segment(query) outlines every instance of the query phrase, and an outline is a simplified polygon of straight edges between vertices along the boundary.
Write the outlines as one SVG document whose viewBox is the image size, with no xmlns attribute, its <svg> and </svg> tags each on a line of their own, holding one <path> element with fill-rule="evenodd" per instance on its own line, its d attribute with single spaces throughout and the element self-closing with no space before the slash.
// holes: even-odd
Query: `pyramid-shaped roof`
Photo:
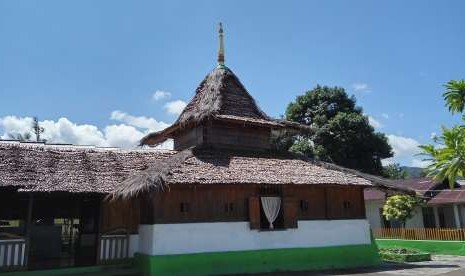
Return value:
<svg viewBox="0 0 465 276">
<path fill-rule="evenodd" d="M 171 134 L 176 130 L 198 125 L 207 120 L 211 119 L 274 128 L 289 128 L 302 130 L 304 129 L 309 130 L 308 126 L 303 125 L 289 121 L 273 119 L 264 113 L 257 105 L 254 99 L 248 92 L 234 73 L 228 68 L 224 66 L 218 66 L 204 78 L 196 90 L 195 95 L 187 105 L 174 124 L 162 131 L 149 134 L 141 140 L 141 145 L 152 145 L 160 143 L 169 138 L 172 138 Z"/>
<path fill-rule="evenodd" d="M 194 97 L 186 107 L 179 117 L 176 123 L 183 124 L 187 124 L 192 121 L 201 121 L 207 117 L 216 116 L 228 116 L 238 118 L 264 120 L 271 120 L 256 104 L 255 101 L 232 71 L 225 67 L 218 67 L 205 77 L 197 89 Z"/>
</svg>

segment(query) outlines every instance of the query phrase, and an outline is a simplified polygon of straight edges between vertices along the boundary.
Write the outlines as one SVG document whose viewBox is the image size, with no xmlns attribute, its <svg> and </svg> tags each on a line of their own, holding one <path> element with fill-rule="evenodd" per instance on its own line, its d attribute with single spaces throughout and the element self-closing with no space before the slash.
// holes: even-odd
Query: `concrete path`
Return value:
<svg viewBox="0 0 465 276">
<path fill-rule="evenodd" d="M 465 256 L 452 256 L 440 255 L 432 257 L 432 261 L 411 263 L 407 264 L 387 263 L 375 268 L 366 268 L 343 270 L 336 270 L 316 272 L 294 272 L 258 274 L 257 275 L 277 276 L 292 275 L 300 275 L 298 276 L 309 275 L 321 276 L 328 275 L 334 276 L 351 275 L 376 276 L 414 276 L 433 275 L 456 276 L 465 276 Z"/>
</svg>

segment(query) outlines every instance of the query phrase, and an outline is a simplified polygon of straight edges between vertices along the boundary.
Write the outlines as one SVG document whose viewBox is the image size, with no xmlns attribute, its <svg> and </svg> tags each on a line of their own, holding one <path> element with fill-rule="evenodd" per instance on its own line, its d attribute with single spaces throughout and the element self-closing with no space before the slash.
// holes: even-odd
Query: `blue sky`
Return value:
<svg viewBox="0 0 465 276">
<path fill-rule="evenodd" d="M 144 133 L 161 128 L 174 121 L 182 104 L 191 98 L 197 85 L 216 64 L 217 40 L 217 22 L 222 21 L 225 27 L 226 63 L 239 77 L 264 110 L 270 115 L 277 117 L 284 113 L 287 104 L 300 94 L 318 84 L 343 87 L 356 98 L 377 129 L 387 134 L 397 153 L 396 161 L 406 165 L 419 164 L 419 157 L 413 156 L 417 144 L 429 142 L 432 133 L 439 133 L 441 124 L 450 125 L 460 120 L 446 112 L 442 98 L 443 84 L 449 80 L 465 78 L 465 41 L 463 15 L 464 1 L 285 1 L 183 1 L 0 1 L 0 134 L 26 131 L 31 116 L 38 116 L 47 129 L 44 136 L 51 141 L 112 146 L 131 146 Z M 153 98 L 155 91 L 169 92 L 166 97 Z"/>
</svg>

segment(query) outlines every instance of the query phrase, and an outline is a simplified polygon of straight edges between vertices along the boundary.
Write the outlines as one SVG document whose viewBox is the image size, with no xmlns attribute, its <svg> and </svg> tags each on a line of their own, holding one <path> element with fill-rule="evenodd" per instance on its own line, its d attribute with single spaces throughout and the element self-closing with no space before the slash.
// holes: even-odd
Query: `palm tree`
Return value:
<svg viewBox="0 0 465 276">
<path fill-rule="evenodd" d="M 451 128 L 442 127 L 442 134 L 439 138 L 434 138 L 435 145 L 431 144 L 423 145 L 419 146 L 422 150 L 421 154 L 426 156 L 426 160 L 432 162 L 426 169 L 428 176 L 432 176 L 434 180 L 441 182 L 447 179 L 449 183 L 450 188 L 453 189 L 457 177 L 465 177 L 465 125 L 459 125 Z M 465 108 L 465 80 L 451 80 L 445 85 L 446 90 L 443 94 L 444 99 L 449 110 L 452 114 L 457 113 L 463 113 Z M 465 122 L 465 116 L 462 116 L 462 117 Z"/>
<path fill-rule="evenodd" d="M 453 189 L 457 177 L 465 177 L 465 126 L 456 126 L 452 128 L 442 127 L 443 134 L 440 137 L 435 139 L 436 145 L 431 144 L 425 145 L 421 145 L 422 153 L 428 157 L 425 160 L 432 162 L 426 169 L 428 173 L 428 176 L 432 176 L 434 180 L 441 182 L 447 179 L 449 183 L 450 188 Z"/>
<path fill-rule="evenodd" d="M 443 96 L 446 102 L 446 106 L 448 106 L 450 112 L 455 113 L 461 113 L 464 111 L 465 105 L 465 80 L 461 80 L 457 81 L 455 80 L 451 80 L 445 85 L 446 89 L 446 92 L 444 92 Z"/>
</svg>

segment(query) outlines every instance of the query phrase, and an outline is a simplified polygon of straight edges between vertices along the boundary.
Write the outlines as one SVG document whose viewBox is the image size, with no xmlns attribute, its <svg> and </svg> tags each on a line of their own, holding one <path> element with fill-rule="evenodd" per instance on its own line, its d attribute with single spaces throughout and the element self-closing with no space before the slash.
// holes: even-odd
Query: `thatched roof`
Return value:
<svg viewBox="0 0 465 276">
<path fill-rule="evenodd" d="M 163 150 L 148 149 L 128 150 L 66 145 L 51 145 L 0 141 L 0 187 L 16 187 L 19 191 L 52 192 L 57 191 L 79 193 L 89 192 L 107 194 L 118 197 L 130 197 L 147 191 L 160 190 L 171 184 L 197 184 L 201 185 L 220 184 L 281 184 L 312 185 L 328 184 L 333 185 L 358 185 L 367 186 L 374 185 L 389 188 L 391 183 L 387 180 L 330 164 L 306 159 L 295 155 L 247 152 L 219 151 L 198 148 L 185 150 L 180 152 Z"/>
<path fill-rule="evenodd" d="M 323 162 L 309 160 L 301 157 L 289 154 L 278 155 L 266 153 L 219 151 L 207 149 L 194 148 L 181 151 L 167 159 L 157 161 L 146 170 L 141 173 L 137 173 L 119 185 L 112 194 L 113 197 L 130 197 L 152 190 L 161 190 L 170 185 L 196 184 L 200 185 L 223 184 L 275 184 L 316 185 L 347 185 L 372 186 L 372 184 L 390 189 L 391 181 L 378 177 L 369 175 Z"/>
<path fill-rule="evenodd" d="M 47 192 L 56 191 L 109 193 L 121 182 L 129 176 L 145 169 L 157 161 L 166 159 L 175 153 L 174 152 L 149 149 L 128 150 L 65 145 L 48 145 L 33 143 L 25 143 L 0 141 L 0 188 L 10 186 L 16 187 L 21 191 L 32 191 Z"/>
<path fill-rule="evenodd" d="M 427 198 L 430 191 L 442 183 L 437 183 L 430 178 L 413 178 L 409 179 L 394 179 L 390 180 L 386 179 L 384 180 L 389 182 L 384 185 L 364 190 L 364 194 L 365 200 L 384 200 L 388 196 L 395 194 L 402 193 L 413 195 L 417 195 L 422 197 Z"/>
<path fill-rule="evenodd" d="M 257 105 L 254 99 L 247 91 L 235 74 L 231 70 L 226 67 L 218 67 L 208 74 L 198 87 L 192 100 L 190 101 L 174 124 L 162 131 L 149 134 L 141 140 L 141 145 L 155 145 L 171 137 L 174 131 L 195 125 L 199 125 L 206 120 L 210 119 L 262 126 L 279 129 L 282 128 L 310 131 L 309 127 L 298 123 L 274 119 L 265 114 Z"/>
</svg>

